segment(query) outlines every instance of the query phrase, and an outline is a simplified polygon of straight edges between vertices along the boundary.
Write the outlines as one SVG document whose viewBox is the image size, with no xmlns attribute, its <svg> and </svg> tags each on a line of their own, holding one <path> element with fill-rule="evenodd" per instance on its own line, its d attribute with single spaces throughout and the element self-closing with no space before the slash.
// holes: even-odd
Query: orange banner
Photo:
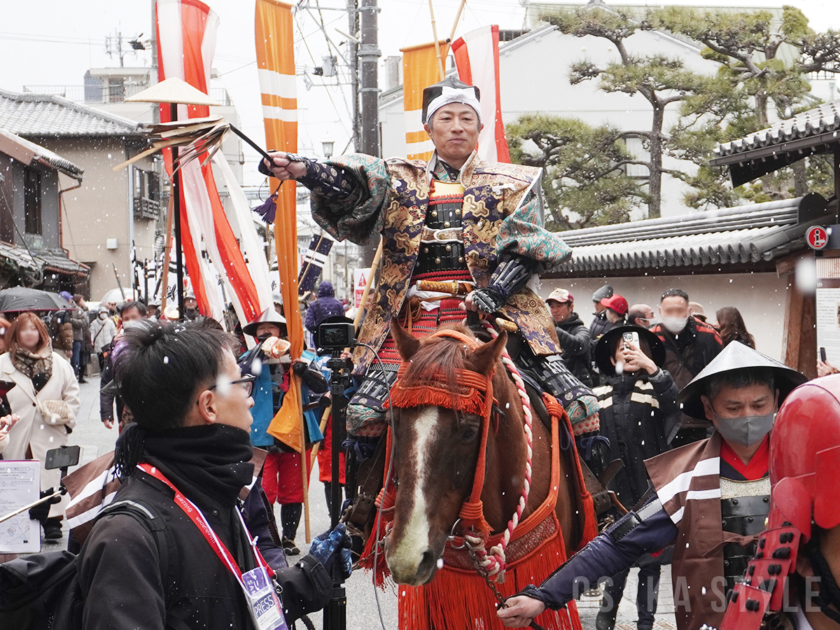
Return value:
<svg viewBox="0 0 840 630">
<path fill-rule="evenodd" d="M 403 72 L 404 102 L 407 155 L 408 159 L 419 159 L 429 161 L 435 148 L 423 127 L 422 112 L 423 90 L 441 80 L 435 44 L 431 43 L 401 49 L 403 56 Z M 440 42 L 440 51 L 444 64 L 450 47 L 444 42 Z"/>
<path fill-rule="evenodd" d="M 297 152 L 297 112 L 292 5 L 275 0 L 256 0 L 255 29 L 256 51 L 267 147 L 271 150 Z M 281 185 L 275 181 L 274 188 L 280 187 L 277 199 L 277 211 L 274 226 L 279 276 L 292 360 L 300 358 L 303 351 L 304 335 L 298 299 L 298 260 L 296 214 L 296 182 L 288 181 Z M 304 445 L 302 402 L 299 378 L 293 375 L 281 407 L 268 428 L 268 433 L 300 453 Z"/>
</svg>

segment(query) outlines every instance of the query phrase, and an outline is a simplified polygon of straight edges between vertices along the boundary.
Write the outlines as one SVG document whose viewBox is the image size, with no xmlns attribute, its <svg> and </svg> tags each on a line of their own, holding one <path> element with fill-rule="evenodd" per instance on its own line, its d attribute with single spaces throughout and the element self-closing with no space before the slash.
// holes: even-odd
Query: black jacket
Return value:
<svg viewBox="0 0 840 630">
<path fill-rule="evenodd" d="M 674 335 L 659 324 L 650 329 L 664 342 L 666 353 L 666 358 L 663 366 L 672 376 L 678 388 L 682 389 L 719 354 L 722 349 L 722 342 L 717 332 L 710 326 L 689 317 L 686 327 L 679 335 Z M 709 422 L 692 418 L 682 413 L 682 427 L 701 427 L 710 426 Z"/>
<path fill-rule="evenodd" d="M 676 401 L 678 390 L 669 372 L 660 369 L 653 376 L 643 372 L 637 375 L 605 376 L 605 385 L 594 390 L 598 397 L 601 434 L 610 440 L 610 460 L 621 459 L 625 464 L 609 485 L 624 506 L 630 509 L 642 498 L 648 487 L 648 477 L 644 464 L 645 460 L 667 451 L 680 423 L 679 407 Z"/>
<path fill-rule="evenodd" d="M 595 348 L 598 342 L 603 335 L 612 329 L 618 326 L 624 325 L 623 319 L 613 324 L 606 317 L 607 310 L 595 315 L 589 329 L 590 335 L 590 371 L 593 385 L 597 386 L 603 383 L 604 379 L 603 375 L 600 376 L 595 359 Z"/>
<path fill-rule="evenodd" d="M 138 470 L 128 480 L 117 494 L 117 501 L 131 500 L 154 509 L 161 517 L 167 541 L 167 575 L 163 577 L 156 539 L 149 527 L 130 515 L 120 514 L 104 516 L 97 522 L 82 549 L 79 558 L 79 577 L 85 601 L 84 626 L 85 630 L 101 630 L 117 628 L 142 628 L 146 630 L 164 630 L 252 628 L 252 624 L 240 586 L 193 523 L 173 501 L 174 493 L 160 481 Z M 297 565 L 277 572 L 286 618 L 289 622 L 324 606 L 332 592 L 331 580 L 325 568 L 308 555 Z M 234 508 L 227 507 L 212 497 L 189 491 L 184 484 L 182 492 L 201 509 L 214 531 L 231 552 L 243 571 L 254 568 L 254 562 L 244 531 Z M 181 487 L 181 482 L 171 470 L 165 474 L 176 487 Z"/>
<path fill-rule="evenodd" d="M 559 339 L 562 352 L 561 357 L 568 370 L 583 383 L 588 386 L 592 387 L 592 380 L 589 372 L 590 364 L 590 332 L 583 323 L 578 314 L 573 312 L 569 318 L 561 323 L 555 323 L 555 329 Z"/>
</svg>

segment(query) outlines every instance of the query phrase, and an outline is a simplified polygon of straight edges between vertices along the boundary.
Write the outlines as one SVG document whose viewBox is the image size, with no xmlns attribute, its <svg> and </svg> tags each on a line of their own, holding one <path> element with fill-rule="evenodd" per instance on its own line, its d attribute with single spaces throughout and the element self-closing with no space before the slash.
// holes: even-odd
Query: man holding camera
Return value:
<svg viewBox="0 0 840 630">
<path fill-rule="evenodd" d="M 318 406 L 310 403 L 311 394 L 322 394 L 328 390 L 325 378 L 305 360 L 300 359 L 292 363 L 288 354 L 286 319 L 272 308 L 268 308 L 257 318 L 243 328 L 243 333 L 254 337 L 258 343 L 253 349 L 240 357 L 239 364 L 243 374 L 253 374 L 255 378 L 254 405 L 251 411 L 253 422 L 250 431 L 252 446 L 268 449 L 263 470 L 263 487 L 270 505 L 281 504 L 282 543 L 285 551 L 290 556 L 299 555 L 300 551 L 295 542 L 297 530 L 301 520 L 303 504 L 303 491 L 300 454 L 267 432 L 269 426 L 281 407 L 283 398 L 289 387 L 291 372 L 302 378 L 302 391 L 307 431 L 304 440 L 308 446 L 314 441 L 322 439 L 315 410 Z"/>
<path fill-rule="evenodd" d="M 435 151 L 429 162 L 399 158 L 385 160 L 363 155 L 347 155 L 323 163 L 278 151 L 260 165 L 261 171 L 283 180 L 296 179 L 310 189 L 313 219 L 333 237 L 363 244 L 378 232 L 383 235 L 381 272 L 376 294 L 358 338 L 377 352 L 385 368 L 373 367 L 374 355 L 362 346 L 355 349 L 356 375 L 366 377 L 347 409 L 347 424 L 352 435 L 378 437 L 385 431 L 384 402 L 395 379 L 400 360 L 388 331 L 391 320 L 399 317 L 416 336 L 425 336 L 445 322 L 463 320 L 463 308 L 488 316 L 491 322 L 504 318 L 511 329 L 517 329 L 523 341 L 516 361 L 550 393 L 576 403 L 578 387 L 582 387 L 559 360 L 559 343 L 546 305 L 527 285 L 534 275 L 557 266 L 569 257 L 571 251 L 560 238 L 542 228 L 540 169 L 521 165 L 481 162 L 475 151 L 482 122 L 478 89 L 451 77 L 424 90 L 422 118 Z M 590 403 L 570 413 L 575 422 L 598 412 L 590 390 Z"/>
</svg>

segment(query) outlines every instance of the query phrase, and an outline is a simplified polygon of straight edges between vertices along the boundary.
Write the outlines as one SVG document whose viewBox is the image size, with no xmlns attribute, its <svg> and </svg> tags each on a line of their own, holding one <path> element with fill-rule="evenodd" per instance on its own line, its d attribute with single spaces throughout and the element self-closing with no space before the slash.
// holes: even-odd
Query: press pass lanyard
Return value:
<svg viewBox="0 0 840 630">
<path fill-rule="evenodd" d="M 280 602 L 273 587 L 271 579 L 275 574 L 273 570 L 266 562 L 249 533 L 239 510 L 235 510 L 251 545 L 258 567 L 243 574 L 230 552 L 219 539 L 198 507 L 183 495 L 157 468 L 145 463 L 139 463 L 138 468 L 165 484 L 173 490 L 175 502 L 199 530 L 218 557 L 238 581 L 248 602 L 252 618 L 258 630 L 287 629 Z"/>
</svg>

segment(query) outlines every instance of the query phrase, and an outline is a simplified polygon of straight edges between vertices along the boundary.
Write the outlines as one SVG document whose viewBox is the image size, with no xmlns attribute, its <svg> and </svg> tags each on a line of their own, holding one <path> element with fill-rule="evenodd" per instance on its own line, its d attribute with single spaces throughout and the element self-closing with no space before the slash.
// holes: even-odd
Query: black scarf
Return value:
<svg viewBox="0 0 840 630">
<path fill-rule="evenodd" d="M 140 460 L 159 468 L 175 487 L 191 500 L 201 503 L 201 497 L 205 496 L 225 506 L 233 506 L 242 488 L 253 481 L 254 467 L 250 460 L 253 454 L 250 437 L 246 431 L 227 425 L 219 424 L 177 428 L 154 433 L 148 432 L 135 423 L 125 430 L 118 441 L 115 456 L 115 463 L 122 476 L 130 476 Z"/>
</svg>

